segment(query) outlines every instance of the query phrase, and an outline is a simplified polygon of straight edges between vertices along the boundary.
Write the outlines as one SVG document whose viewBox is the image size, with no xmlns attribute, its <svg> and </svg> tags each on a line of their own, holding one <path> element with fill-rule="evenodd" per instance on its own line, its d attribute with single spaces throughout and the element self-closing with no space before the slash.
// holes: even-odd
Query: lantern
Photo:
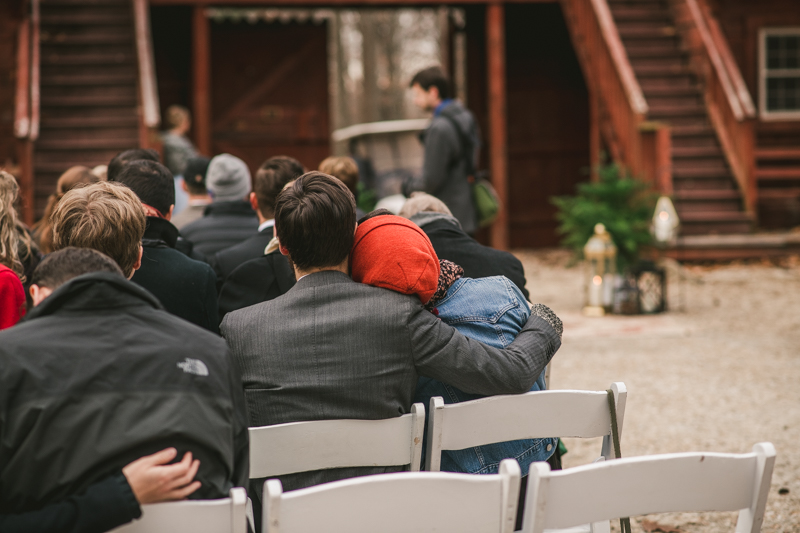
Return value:
<svg viewBox="0 0 800 533">
<path fill-rule="evenodd" d="M 662 244 L 666 244 L 673 241 L 677 238 L 680 222 L 674 206 L 669 197 L 663 196 L 658 199 L 652 221 L 651 232 L 657 243 Z"/>
<path fill-rule="evenodd" d="M 586 305 L 583 311 L 587 316 L 603 316 L 607 311 L 611 311 L 613 304 L 617 249 L 603 224 L 596 224 L 594 235 L 590 238 L 584 248 L 584 254 L 586 261 Z"/>
<path fill-rule="evenodd" d="M 651 261 L 641 261 L 635 270 L 636 284 L 638 290 L 639 312 L 647 314 L 659 313 L 665 311 L 667 307 L 666 296 L 666 274 L 664 269 L 659 267 Z"/>
</svg>

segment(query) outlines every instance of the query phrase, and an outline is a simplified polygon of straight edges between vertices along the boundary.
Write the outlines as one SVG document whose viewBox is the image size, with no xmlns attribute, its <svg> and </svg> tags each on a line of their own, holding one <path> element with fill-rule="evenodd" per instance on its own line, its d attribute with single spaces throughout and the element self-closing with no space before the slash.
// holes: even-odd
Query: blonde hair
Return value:
<svg viewBox="0 0 800 533">
<path fill-rule="evenodd" d="M 354 195 L 356 195 L 357 187 L 359 180 L 359 171 L 355 160 L 350 157 L 337 157 L 333 156 L 327 158 L 320 163 L 319 167 L 319 171 L 337 178 L 343 182 Z"/>
<path fill-rule="evenodd" d="M 411 194 L 410 198 L 405 202 L 398 215 L 408 219 L 420 212 L 431 212 L 447 214 L 452 216 L 452 213 L 445 203 L 437 198 L 421 191 L 418 191 Z"/>
<path fill-rule="evenodd" d="M 187 108 L 179 105 L 171 105 L 166 110 L 166 123 L 169 129 L 175 128 L 181 125 L 186 120 L 190 119 L 190 113 Z"/>
<path fill-rule="evenodd" d="M 31 249 L 30 238 L 18 219 L 15 204 L 19 191 L 19 186 L 14 176 L 7 172 L 0 170 L 0 263 L 13 270 L 21 280 L 25 280 L 23 264 L 20 260 L 19 247 L 21 238 L 24 245 Z"/>
<path fill-rule="evenodd" d="M 63 173 L 57 181 L 56 192 L 50 195 L 42 218 L 34 226 L 35 234 L 39 242 L 39 247 L 43 253 L 48 254 L 54 251 L 53 244 L 53 231 L 51 217 L 58 203 L 66 193 L 76 187 L 99 182 L 101 178 L 88 168 L 83 166 L 73 166 Z"/>
<path fill-rule="evenodd" d="M 139 259 L 140 245 L 145 230 L 146 220 L 145 212 L 139 199 L 127 186 L 114 182 L 99 182 L 91 185 L 73 189 L 65 194 L 54 210 L 51 220 L 53 227 L 53 246 L 56 251 L 71 246 L 82 248 L 89 248 L 102 252 L 115 260 L 127 277 L 131 276 Z"/>
</svg>

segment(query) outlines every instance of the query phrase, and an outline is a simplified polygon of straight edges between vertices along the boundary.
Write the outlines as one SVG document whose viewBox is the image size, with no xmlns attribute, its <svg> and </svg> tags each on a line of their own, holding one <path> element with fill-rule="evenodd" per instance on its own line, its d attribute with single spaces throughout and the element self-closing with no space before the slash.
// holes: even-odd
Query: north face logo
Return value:
<svg viewBox="0 0 800 533">
<path fill-rule="evenodd" d="M 209 376 L 209 371 L 206 365 L 201 361 L 197 359 L 185 358 L 185 361 L 177 363 L 177 367 L 181 368 L 184 372 L 201 376 Z"/>
</svg>

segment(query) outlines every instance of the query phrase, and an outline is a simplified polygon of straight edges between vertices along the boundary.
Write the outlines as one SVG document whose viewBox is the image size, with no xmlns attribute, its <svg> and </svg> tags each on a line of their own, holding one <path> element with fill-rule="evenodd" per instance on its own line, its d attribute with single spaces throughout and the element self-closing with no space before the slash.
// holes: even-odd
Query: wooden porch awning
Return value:
<svg viewBox="0 0 800 533">
<path fill-rule="evenodd" d="M 320 24 L 334 17 L 334 11 L 327 9 L 289 9 L 267 8 L 206 8 L 205 13 L 208 18 L 215 22 L 246 22 L 252 24 L 260 22 L 272 23 L 277 22 L 288 24 L 293 22 L 300 23 L 309 23 Z"/>
</svg>

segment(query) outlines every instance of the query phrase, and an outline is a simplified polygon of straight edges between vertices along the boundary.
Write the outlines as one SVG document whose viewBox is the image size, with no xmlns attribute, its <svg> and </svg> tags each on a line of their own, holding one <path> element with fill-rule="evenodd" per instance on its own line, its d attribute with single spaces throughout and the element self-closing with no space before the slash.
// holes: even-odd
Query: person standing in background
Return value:
<svg viewBox="0 0 800 533">
<path fill-rule="evenodd" d="M 433 66 L 416 73 L 410 84 L 414 97 L 414 103 L 423 110 L 434 114 L 430 125 L 421 136 L 425 148 L 422 174 L 411 181 L 406 188 L 407 197 L 412 191 L 423 191 L 442 200 L 458 220 L 466 233 L 471 235 L 478 229 L 477 216 L 473 200 L 469 173 L 475 166 L 480 139 L 479 132 L 474 116 L 459 101 L 452 99 L 450 84 L 441 67 Z"/>
<path fill-rule="evenodd" d="M 162 134 L 161 138 L 163 146 L 164 163 L 173 175 L 175 180 L 176 203 L 174 212 L 175 216 L 187 207 L 189 198 L 182 186 L 184 173 L 189 159 L 198 155 L 197 151 L 191 141 L 186 136 L 191 127 L 191 116 L 188 109 L 179 105 L 170 105 L 166 111 L 166 121 L 169 129 Z"/>
<path fill-rule="evenodd" d="M 173 224 L 179 229 L 202 217 L 206 206 L 210 204 L 212 200 L 206 188 L 206 175 L 210 160 L 203 156 L 195 156 L 188 160 L 184 174 L 181 187 L 184 192 L 188 194 L 188 206 L 172 219 Z"/>
</svg>

